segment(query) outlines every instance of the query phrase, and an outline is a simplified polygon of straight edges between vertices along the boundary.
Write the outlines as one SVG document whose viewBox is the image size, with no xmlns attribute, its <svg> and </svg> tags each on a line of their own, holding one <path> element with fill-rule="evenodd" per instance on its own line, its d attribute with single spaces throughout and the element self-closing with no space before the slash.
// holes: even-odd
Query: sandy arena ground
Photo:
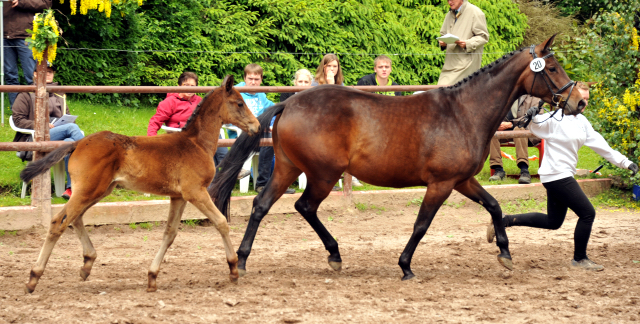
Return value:
<svg viewBox="0 0 640 324">
<path fill-rule="evenodd" d="M 67 230 L 56 246 L 45 273 L 33 294 L 27 295 L 23 290 L 44 239 L 45 229 L 37 229 L 0 236 L 0 323 L 343 323 L 467 323 L 471 322 L 544 323 L 626 323 L 640 320 L 640 213 L 599 209 L 588 252 L 592 259 L 606 266 L 605 271 L 599 273 L 571 270 L 568 266 L 573 250 L 572 236 L 577 218 L 572 212 L 559 231 L 518 228 L 508 229 L 515 271 L 506 271 L 496 262 L 497 247 L 485 241 L 485 229 L 490 215 L 477 206 L 442 207 L 413 258 L 414 280 L 402 282 L 397 260 L 410 235 L 418 206 L 394 205 L 364 210 L 338 210 L 320 213 L 320 218 L 339 242 L 343 261 L 342 272 L 333 272 L 326 262 L 327 254 L 317 236 L 299 214 L 268 215 L 260 229 L 247 265 L 248 274 L 236 284 L 230 284 L 220 236 L 213 227 L 183 225 L 161 268 L 157 293 L 146 293 L 147 270 L 161 242 L 164 225 L 132 230 L 128 225 L 89 227 L 91 238 L 99 255 L 89 280 L 81 283 L 78 273 L 82 263 L 81 246 L 72 229 Z M 236 249 L 243 235 L 246 219 L 233 218 L 231 238 Z"/>
</svg>

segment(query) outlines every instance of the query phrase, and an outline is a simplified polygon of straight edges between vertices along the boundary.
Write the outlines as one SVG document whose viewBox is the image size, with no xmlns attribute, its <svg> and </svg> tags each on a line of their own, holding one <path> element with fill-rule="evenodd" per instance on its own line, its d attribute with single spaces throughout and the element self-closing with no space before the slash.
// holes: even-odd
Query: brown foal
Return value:
<svg viewBox="0 0 640 324">
<path fill-rule="evenodd" d="M 26 285 L 26 292 L 33 292 L 44 270 L 53 248 L 60 236 L 69 225 L 73 226 L 83 246 L 84 265 L 80 268 L 80 276 L 86 281 L 97 255 L 83 224 L 82 217 L 86 210 L 111 193 L 116 185 L 143 192 L 171 197 L 169 215 L 161 246 L 148 271 L 148 292 L 157 291 L 156 279 L 165 253 L 175 238 L 186 203 L 190 202 L 212 221 L 222 237 L 230 272 L 230 281 L 238 281 L 237 258 L 230 241 L 228 224 L 224 217 L 214 205 L 206 190 L 215 173 L 213 158 L 216 149 L 222 123 L 232 123 L 249 134 L 259 133 L 260 124 L 246 105 L 239 92 L 233 88 L 233 76 L 227 76 L 221 87 L 207 94 L 195 110 L 182 131 L 153 137 L 142 136 L 130 137 L 106 131 L 93 134 L 81 140 L 59 148 L 42 159 L 28 165 L 21 173 L 21 179 L 27 181 L 47 170 L 66 155 L 71 154 L 68 168 L 72 180 L 73 194 L 62 210 L 51 219 L 49 231 L 38 259 L 31 271 L 29 281 Z"/>
<path fill-rule="evenodd" d="M 414 230 L 399 260 L 404 280 L 415 277 L 410 268 L 412 256 L 419 242 L 425 234 L 438 210 L 454 189 L 475 202 L 482 204 L 491 215 L 497 233 L 498 260 L 504 267 L 512 268 L 507 236 L 501 221 L 502 212 L 498 203 L 473 177 L 481 171 L 488 154 L 490 140 L 515 100 L 527 93 L 554 104 L 559 102 L 565 114 L 577 114 L 586 105 L 578 91 L 571 91 L 574 85 L 550 51 L 552 37 L 540 45 L 508 54 L 455 85 L 405 97 L 391 97 L 363 92 L 339 86 L 319 86 L 302 92 L 271 108 L 258 118 L 265 128 L 273 116 L 278 116 L 273 127 L 273 140 L 276 159 L 274 171 L 264 190 L 254 200 L 253 211 L 238 251 L 240 275 L 246 271 L 245 265 L 261 220 L 293 181 L 304 171 L 308 180 L 307 187 L 295 206 L 319 236 L 329 253 L 328 261 L 333 269 L 339 270 L 342 262 L 336 241 L 319 220 L 316 213 L 319 205 L 329 194 L 344 171 L 369 184 L 390 187 L 428 186 L 414 226 Z M 209 190 L 218 208 L 228 215 L 229 196 L 242 163 L 259 145 L 257 139 L 242 135 L 236 142 L 225 159 Z M 536 69 L 529 65 L 537 55 Z"/>
</svg>

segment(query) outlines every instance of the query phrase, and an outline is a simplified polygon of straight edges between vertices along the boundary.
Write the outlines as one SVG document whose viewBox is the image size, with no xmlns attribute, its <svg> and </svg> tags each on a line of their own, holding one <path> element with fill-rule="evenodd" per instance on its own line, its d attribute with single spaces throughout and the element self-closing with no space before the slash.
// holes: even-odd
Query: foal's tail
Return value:
<svg viewBox="0 0 640 324">
<path fill-rule="evenodd" d="M 217 172 L 214 179 L 208 188 L 208 192 L 216 206 L 225 216 L 229 222 L 230 216 L 230 199 L 231 193 L 235 186 L 235 183 L 244 163 L 252 153 L 259 151 L 260 140 L 270 127 L 270 122 L 273 117 L 281 113 L 286 106 L 282 103 L 272 106 L 261 114 L 258 118 L 261 128 L 261 132 L 253 136 L 248 136 L 248 133 L 244 132 L 238 137 L 219 166 L 221 172 Z"/>
<path fill-rule="evenodd" d="M 61 160 L 68 154 L 73 152 L 76 148 L 78 142 L 74 142 L 60 147 L 52 152 L 48 154 L 43 158 L 36 161 L 28 164 L 20 173 L 20 177 L 24 182 L 28 182 L 38 175 L 43 173 Z"/>
</svg>

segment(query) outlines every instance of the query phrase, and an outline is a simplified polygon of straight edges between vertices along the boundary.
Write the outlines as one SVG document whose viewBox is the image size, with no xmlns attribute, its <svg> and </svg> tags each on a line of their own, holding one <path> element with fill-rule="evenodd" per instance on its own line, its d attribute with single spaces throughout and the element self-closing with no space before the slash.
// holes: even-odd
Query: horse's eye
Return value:
<svg viewBox="0 0 640 324">
<path fill-rule="evenodd" d="M 243 102 L 239 102 L 238 105 L 238 107 L 241 107 L 239 108 L 243 107 L 244 103 Z"/>
<path fill-rule="evenodd" d="M 551 72 L 555 72 L 558 70 L 554 67 L 550 67 L 549 70 Z"/>
</svg>

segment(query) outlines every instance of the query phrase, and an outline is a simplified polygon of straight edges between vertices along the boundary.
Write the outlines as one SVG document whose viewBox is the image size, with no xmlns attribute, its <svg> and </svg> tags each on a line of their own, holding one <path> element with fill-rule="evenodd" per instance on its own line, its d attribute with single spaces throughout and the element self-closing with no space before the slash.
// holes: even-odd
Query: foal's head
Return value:
<svg viewBox="0 0 640 324">
<path fill-rule="evenodd" d="M 238 91 L 233 87 L 234 83 L 234 77 L 228 74 L 223 81 L 221 87 L 223 91 L 224 103 L 220 106 L 219 114 L 224 123 L 229 123 L 237 126 L 249 135 L 251 136 L 258 133 L 260 129 L 260 125 L 259 122 L 249 109 Z"/>
<path fill-rule="evenodd" d="M 533 96 L 540 98 L 555 107 L 556 105 L 563 109 L 565 114 L 572 115 L 576 115 L 582 111 L 586 104 L 574 83 L 569 77 L 554 56 L 550 48 L 556 35 L 554 35 L 541 44 L 530 49 L 525 49 L 526 55 L 529 55 L 530 65 L 523 76 L 525 76 L 524 83 L 527 93 Z"/>
</svg>

